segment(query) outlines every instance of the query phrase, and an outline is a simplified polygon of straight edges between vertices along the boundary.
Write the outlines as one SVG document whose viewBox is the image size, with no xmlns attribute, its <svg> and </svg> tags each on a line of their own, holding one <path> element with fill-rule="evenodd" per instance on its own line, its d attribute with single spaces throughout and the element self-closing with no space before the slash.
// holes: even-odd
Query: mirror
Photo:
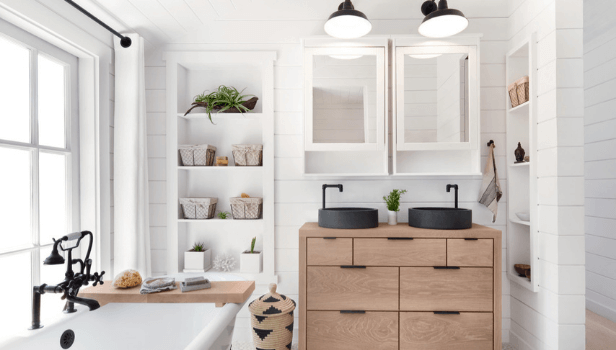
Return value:
<svg viewBox="0 0 616 350">
<path fill-rule="evenodd" d="M 318 144 L 375 144 L 377 140 L 377 55 L 349 54 L 332 54 L 330 55 L 314 55 L 312 65 L 312 126 L 313 130 L 312 142 Z"/>
<path fill-rule="evenodd" d="M 458 143 L 469 142 L 469 53 L 414 53 L 404 55 L 404 124 L 403 137 L 404 143 Z"/>
</svg>

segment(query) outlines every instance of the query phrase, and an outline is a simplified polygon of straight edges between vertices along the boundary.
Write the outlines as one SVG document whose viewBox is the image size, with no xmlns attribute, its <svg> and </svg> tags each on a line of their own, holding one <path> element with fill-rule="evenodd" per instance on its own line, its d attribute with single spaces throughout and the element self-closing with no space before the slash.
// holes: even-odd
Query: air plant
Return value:
<svg viewBox="0 0 616 350">
<path fill-rule="evenodd" d="M 191 108 L 187 111 L 185 115 L 189 113 L 193 109 L 197 107 L 204 107 L 208 116 L 210 121 L 213 123 L 211 113 L 215 112 L 219 113 L 234 109 L 240 113 L 250 112 L 254 106 L 251 107 L 244 104 L 249 101 L 244 98 L 255 95 L 242 95 L 244 90 L 240 91 L 233 87 L 229 87 L 222 85 L 219 86 L 217 91 L 212 92 L 208 94 L 204 93 L 195 96 L 194 101 Z M 254 103 L 256 106 L 256 97 L 253 97 Z"/>
<path fill-rule="evenodd" d="M 227 219 L 230 214 L 229 212 L 224 211 L 222 212 L 221 212 L 217 214 L 218 218 L 223 220 Z"/>
<path fill-rule="evenodd" d="M 401 195 L 407 192 L 406 190 L 403 190 L 393 189 L 388 196 L 384 196 L 383 198 L 385 201 L 387 205 L 389 211 L 393 211 L 397 212 L 401 209 L 399 209 L 400 205 L 400 199 Z"/>
<path fill-rule="evenodd" d="M 191 250 L 195 252 L 201 252 L 205 251 L 205 246 L 203 242 L 195 242 L 193 245 Z"/>
</svg>

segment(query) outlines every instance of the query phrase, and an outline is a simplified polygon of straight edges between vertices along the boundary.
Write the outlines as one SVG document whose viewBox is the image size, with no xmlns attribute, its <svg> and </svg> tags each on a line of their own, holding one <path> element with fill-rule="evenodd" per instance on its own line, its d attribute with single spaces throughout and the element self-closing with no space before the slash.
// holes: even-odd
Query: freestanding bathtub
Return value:
<svg viewBox="0 0 616 350">
<path fill-rule="evenodd" d="M 66 315 L 57 310 L 61 316 L 52 324 L 46 324 L 42 329 L 31 331 L 26 329 L 28 325 L 24 325 L 24 330 L 0 345 L 0 349 L 22 350 L 63 349 L 62 342 L 70 338 L 70 329 L 74 334 L 74 341 L 71 350 L 103 350 L 148 349 L 171 350 L 175 349 L 198 350 L 225 350 L 231 347 L 236 316 L 244 304 L 227 304 L 219 308 L 212 304 L 122 304 L 111 303 L 91 312 L 84 306 L 76 305 L 78 312 Z M 212 281 L 243 280 L 239 277 L 226 274 L 206 273 L 204 275 Z M 189 275 L 177 273 L 176 280 L 181 281 Z M 57 295 L 44 295 L 42 299 L 53 297 L 60 297 Z"/>
</svg>

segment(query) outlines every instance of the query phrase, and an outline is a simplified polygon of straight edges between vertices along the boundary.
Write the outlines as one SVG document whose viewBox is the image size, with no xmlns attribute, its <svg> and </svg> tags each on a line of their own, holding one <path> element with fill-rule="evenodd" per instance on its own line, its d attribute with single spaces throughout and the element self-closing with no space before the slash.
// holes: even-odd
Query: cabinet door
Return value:
<svg viewBox="0 0 616 350">
<path fill-rule="evenodd" d="M 353 253 L 352 249 L 353 243 L 352 238 L 337 238 L 333 239 L 321 238 L 307 238 L 307 265 L 350 265 L 354 262 L 352 261 Z"/>
<path fill-rule="evenodd" d="M 354 263 L 359 265 L 380 266 L 441 266 L 446 265 L 446 239 L 416 239 L 408 240 L 381 238 L 356 238 L 354 241 Z"/>
<path fill-rule="evenodd" d="M 306 283 L 307 305 L 307 310 L 370 310 L 381 311 L 398 310 L 399 267 L 368 267 L 360 268 L 354 267 L 350 268 L 323 266 L 308 266 Z"/>
<path fill-rule="evenodd" d="M 466 313 L 442 315 L 431 312 L 400 312 L 400 350 L 493 350 L 493 339 L 493 313 Z"/>
<path fill-rule="evenodd" d="M 368 312 L 360 314 L 356 313 L 342 313 L 338 311 L 307 311 L 307 350 L 356 350 L 361 349 L 398 350 L 398 312 Z"/>
<path fill-rule="evenodd" d="M 460 311 L 493 312 L 493 268 L 474 268 L 440 269 L 425 267 L 402 267 L 400 273 L 400 310 L 409 311 Z"/>
</svg>

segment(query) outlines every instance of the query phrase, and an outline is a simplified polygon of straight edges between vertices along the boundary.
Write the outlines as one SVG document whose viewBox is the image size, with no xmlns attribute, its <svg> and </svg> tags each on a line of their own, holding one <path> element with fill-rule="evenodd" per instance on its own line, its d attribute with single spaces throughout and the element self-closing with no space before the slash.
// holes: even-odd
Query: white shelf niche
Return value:
<svg viewBox="0 0 616 350">
<path fill-rule="evenodd" d="M 506 69 L 507 83 L 510 84 L 520 78 L 528 75 L 530 79 L 530 101 L 511 109 L 510 97 L 506 98 L 507 120 L 506 150 L 507 156 L 508 215 L 507 226 L 507 274 L 510 280 L 529 290 L 534 292 L 538 291 L 540 273 L 537 271 L 541 268 L 538 257 L 538 231 L 536 157 L 536 124 L 537 114 L 536 110 L 537 48 L 536 34 L 533 34 L 506 55 Z M 527 264 L 531 266 L 531 280 L 519 276 L 514 269 L 514 264 Z M 515 157 L 514 153 L 518 146 L 518 141 L 532 161 L 523 163 L 515 163 Z M 531 221 L 520 221 L 515 213 L 524 211 L 530 212 Z"/>
<path fill-rule="evenodd" d="M 252 52 L 195 51 L 191 52 L 165 52 L 167 95 L 167 155 L 167 273 L 175 273 L 183 270 L 183 253 L 196 241 L 205 243 L 213 252 L 213 257 L 220 254 L 229 254 L 235 258 L 238 272 L 240 253 L 250 247 L 251 237 L 257 237 L 257 248 L 263 251 L 263 272 L 255 275 L 237 274 L 264 284 L 278 281 L 274 269 L 274 106 L 274 63 L 277 53 L 264 51 Z M 224 211 L 230 212 L 230 198 L 239 196 L 243 193 L 263 198 L 263 218 L 258 220 L 236 220 L 230 219 L 188 220 L 183 218 L 178 198 L 218 197 L 217 212 Z M 240 90 L 246 88 L 243 94 L 252 94 L 260 98 L 253 113 L 212 113 L 212 121 L 202 108 L 197 108 L 185 116 L 195 95 L 216 90 L 219 85 L 233 86 Z M 182 167 L 177 146 L 186 145 L 206 144 L 216 146 L 216 156 L 228 156 L 231 167 Z M 232 144 L 263 144 L 263 167 L 235 167 L 233 161 Z"/>
</svg>

